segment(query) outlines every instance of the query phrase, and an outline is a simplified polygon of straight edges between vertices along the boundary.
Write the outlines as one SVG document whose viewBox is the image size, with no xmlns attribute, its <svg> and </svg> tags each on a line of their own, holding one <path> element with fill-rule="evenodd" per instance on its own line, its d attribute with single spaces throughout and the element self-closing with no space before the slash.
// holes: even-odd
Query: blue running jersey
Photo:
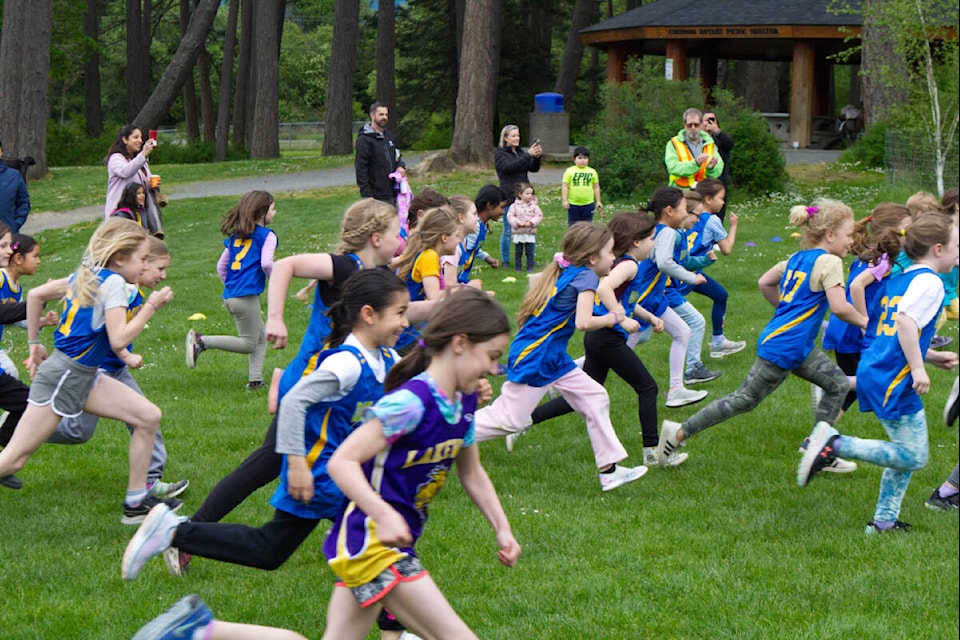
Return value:
<svg viewBox="0 0 960 640">
<path fill-rule="evenodd" d="M 472 247 L 468 248 L 466 245 L 466 237 L 460 244 L 460 259 L 458 267 L 458 283 L 467 284 L 470 278 L 470 273 L 476 257 L 482 247 L 488 232 L 487 226 L 482 220 L 478 220 L 478 226 L 476 240 Z"/>
<path fill-rule="evenodd" d="M 63 300 L 63 306 L 58 326 L 54 333 L 54 344 L 57 349 L 78 363 L 86 366 L 99 367 L 107 355 L 112 352 L 105 324 L 95 328 L 92 326 L 94 310 L 94 306 L 81 306 L 74 301 L 72 282 L 76 275 L 70 277 L 71 283 Z M 97 273 L 98 285 L 102 285 L 110 276 L 123 277 L 106 268 L 101 268 Z"/>
<path fill-rule="evenodd" d="M 228 262 L 223 295 L 224 299 L 253 295 L 259 295 L 265 288 L 266 276 L 261 266 L 261 254 L 266 237 L 275 232 L 259 224 L 248 238 L 238 238 L 235 234 L 224 240 L 224 244 L 228 251 Z"/>
</svg>

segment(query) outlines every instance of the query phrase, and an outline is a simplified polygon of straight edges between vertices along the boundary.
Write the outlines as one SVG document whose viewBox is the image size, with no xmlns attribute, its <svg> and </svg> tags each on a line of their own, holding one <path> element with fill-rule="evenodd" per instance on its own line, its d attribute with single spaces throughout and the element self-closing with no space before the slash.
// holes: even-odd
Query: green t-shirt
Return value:
<svg viewBox="0 0 960 640">
<path fill-rule="evenodd" d="M 565 170 L 563 175 L 562 182 L 568 185 L 568 199 L 570 204 L 575 205 L 584 205 L 593 203 L 595 201 L 594 194 L 594 186 L 599 184 L 598 174 L 596 170 L 588 166 L 581 169 L 575 165 Z"/>
</svg>

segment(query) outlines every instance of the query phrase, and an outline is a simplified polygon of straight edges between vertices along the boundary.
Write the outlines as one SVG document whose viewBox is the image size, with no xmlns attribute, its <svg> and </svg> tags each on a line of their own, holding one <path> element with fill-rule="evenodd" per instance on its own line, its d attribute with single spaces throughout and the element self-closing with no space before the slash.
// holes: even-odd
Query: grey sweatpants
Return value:
<svg viewBox="0 0 960 640">
<path fill-rule="evenodd" d="M 236 320 L 238 336 L 218 336 L 202 335 L 202 344 L 205 349 L 215 349 L 238 353 L 249 354 L 249 370 L 248 381 L 263 381 L 262 371 L 266 350 L 265 328 L 262 317 L 259 294 L 225 299 L 224 303 L 228 311 Z"/>
<path fill-rule="evenodd" d="M 731 417 L 750 411 L 782 384 L 791 373 L 820 387 L 824 393 L 815 413 L 816 422 L 824 421 L 831 425 L 837 420 L 845 396 L 850 387 L 846 374 L 827 356 L 820 349 L 814 348 L 797 368 L 792 370 L 784 369 L 762 358 L 757 357 L 742 385 L 732 393 L 712 402 L 683 422 L 682 428 L 685 438 L 692 436 Z"/>
<path fill-rule="evenodd" d="M 99 417 L 85 412 L 74 417 L 62 418 L 53 434 L 47 439 L 47 443 L 62 444 L 82 444 L 88 441 L 93 437 L 99 422 Z M 148 484 L 162 478 L 167 456 L 162 434 L 158 428 L 147 476 Z M 107 375 L 121 382 L 142 396 L 144 395 L 134 378 L 126 366 L 114 372 L 101 371 L 102 375 Z M 134 429 L 132 425 L 126 424 L 128 431 L 132 434 Z"/>
</svg>

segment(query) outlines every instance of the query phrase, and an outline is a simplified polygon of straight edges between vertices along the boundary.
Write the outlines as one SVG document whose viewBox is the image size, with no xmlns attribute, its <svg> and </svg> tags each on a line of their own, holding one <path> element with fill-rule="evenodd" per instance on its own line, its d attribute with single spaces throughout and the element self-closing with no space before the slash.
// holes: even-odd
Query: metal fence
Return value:
<svg viewBox="0 0 960 640">
<path fill-rule="evenodd" d="M 312 150 L 318 150 L 322 148 L 324 129 L 324 124 L 321 120 L 317 122 L 279 122 L 279 145 L 282 150 L 293 150 L 297 149 Z M 366 119 L 352 122 L 352 131 L 357 132 L 361 126 L 367 122 Z"/>
<path fill-rule="evenodd" d="M 898 136 L 895 132 L 886 131 L 885 142 L 884 164 L 888 181 L 896 185 L 906 185 L 936 193 L 936 153 L 925 141 L 915 137 Z M 955 139 L 944 168 L 944 188 L 950 188 L 957 185 L 960 168 L 957 140 Z"/>
</svg>

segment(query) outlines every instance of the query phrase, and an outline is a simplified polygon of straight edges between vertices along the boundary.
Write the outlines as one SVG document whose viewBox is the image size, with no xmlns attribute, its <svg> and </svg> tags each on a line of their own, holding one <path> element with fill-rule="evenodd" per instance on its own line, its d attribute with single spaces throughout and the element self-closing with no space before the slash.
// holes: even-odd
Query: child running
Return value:
<svg viewBox="0 0 960 640">
<path fill-rule="evenodd" d="M 468 284 L 471 280 L 470 276 L 473 265 L 477 257 L 496 269 L 500 266 L 499 261 L 481 249 L 489 232 L 489 223 L 499 221 L 503 215 L 506 202 L 506 196 L 500 187 L 493 185 L 485 185 L 478 192 L 474 202 L 479 220 L 476 230 L 465 237 L 460 244 L 460 261 L 457 281 L 462 284 Z"/>
<path fill-rule="evenodd" d="M 697 220 L 687 234 L 690 257 L 702 257 L 716 247 L 724 257 L 731 254 L 734 245 L 738 228 L 739 218 L 736 214 L 730 213 L 730 231 L 725 230 L 719 214 L 724 209 L 726 192 L 722 181 L 712 178 L 707 178 L 697 183 L 695 190 L 701 197 L 702 207 Z M 691 286 L 681 282 L 679 289 L 685 295 L 691 290 L 712 300 L 711 322 L 712 334 L 709 350 L 711 358 L 718 359 L 740 352 L 746 347 L 746 341 L 731 341 L 724 336 L 728 293 L 722 285 L 705 273 L 700 272 L 705 277 L 706 283 Z"/>
<path fill-rule="evenodd" d="M 350 501 L 339 515 L 324 545 L 324 554 L 339 580 L 331 595 L 324 640 L 363 640 L 383 605 L 416 634 L 426 638 L 477 638 L 452 608 L 418 558 L 415 546 L 423 531 L 431 503 L 443 486 L 455 460 L 461 485 L 495 531 L 500 564 L 512 568 L 521 554 L 492 482 L 481 465 L 472 421 L 478 401 L 478 387 L 485 376 L 494 374 L 497 362 L 508 345 L 510 326 L 502 309 L 485 293 L 469 287 L 446 298 L 436 309 L 413 350 L 390 371 L 385 385 L 389 393 L 364 413 L 366 421 L 339 447 L 327 464 L 328 472 Z"/>
<path fill-rule="evenodd" d="M 0 454 L 0 478 L 18 471 L 56 428 L 62 417 L 79 415 L 83 411 L 132 424 L 134 428 L 129 447 L 129 476 L 121 523 L 138 524 L 160 500 L 148 494 L 146 484 L 151 455 L 161 417 L 160 409 L 122 383 L 99 374 L 99 366 L 110 351 L 122 351 L 132 342 L 158 310 L 172 299 L 172 292 L 168 286 L 153 292 L 137 315 L 128 321 L 125 315 L 128 303 L 127 283 L 136 284 L 144 269 L 149 250 L 146 233 L 142 227 L 129 220 L 111 218 L 102 223 L 93 234 L 78 270 L 67 279 L 52 281 L 31 290 L 28 295 L 28 342 L 31 351 L 26 365 L 34 379 L 30 390 L 28 406 L 9 444 Z M 55 349 L 49 359 L 38 337 L 40 315 L 44 304 L 65 295 L 63 310 L 55 335 Z M 180 508 L 180 500 L 166 502 L 171 509 Z"/>
<path fill-rule="evenodd" d="M 286 394 L 279 409 L 276 451 L 284 455 L 280 483 L 270 502 L 276 508 L 272 521 L 256 529 L 245 525 L 190 521 L 172 514 L 163 504 L 154 509 L 128 544 L 122 563 L 122 578 L 133 581 L 148 560 L 175 545 L 181 552 L 271 571 L 282 565 L 323 519 L 332 520 L 343 508 L 344 496 L 327 474 L 326 464 L 333 452 L 359 424 L 362 411 L 382 396 L 385 376 L 397 357 L 391 348 L 407 323 L 406 312 L 409 300 L 405 285 L 393 274 L 384 269 L 367 269 L 355 272 L 344 285 L 342 298 L 329 309 L 333 327 L 315 370 L 303 378 Z"/>
<path fill-rule="evenodd" d="M 674 187 L 659 187 L 653 197 L 641 211 L 654 214 L 657 224 L 655 235 L 655 246 L 651 257 L 639 264 L 636 284 L 639 293 L 636 303 L 663 321 L 664 330 L 672 339 L 669 355 L 669 386 L 666 396 L 666 407 L 675 408 L 701 401 L 708 395 L 708 391 L 687 389 L 684 385 L 684 365 L 689 351 L 688 347 L 691 337 L 691 329 L 672 306 L 666 292 L 666 280 L 675 276 L 678 281 L 700 284 L 706 282 L 705 277 L 687 270 L 677 262 L 687 247 L 681 244 L 681 234 L 677 232 L 687 215 L 685 198 L 682 191 Z M 641 330 L 629 336 L 627 344 L 632 349 L 650 337 L 649 325 L 641 321 Z M 716 372 L 706 372 L 700 376 L 703 381 Z M 661 247 L 659 257 L 656 243 L 659 239 Z"/>
<path fill-rule="evenodd" d="M 614 261 L 612 231 L 607 227 L 581 222 L 570 226 L 562 239 L 562 250 L 533 282 L 522 302 L 518 318 L 518 331 L 509 349 L 507 379 L 494 403 L 477 412 L 475 421 L 477 442 L 523 431 L 530 426 L 532 412 L 551 386 L 585 419 L 603 491 L 611 490 L 638 479 L 648 471 L 645 466 L 630 468 L 619 465 L 628 454 L 617 436 L 609 418 L 609 398 L 603 386 L 577 367 L 567 352 L 567 345 L 575 330 L 588 331 L 619 325 L 627 330 L 636 330 L 636 324 L 616 303 L 615 310 L 600 316 L 594 315 L 594 299 L 601 277 L 609 273 Z"/>
<path fill-rule="evenodd" d="M 144 305 L 143 287 L 154 290 L 166 277 L 166 271 L 170 263 L 170 251 L 165 242 L 153 236 L 148 236 L 150 250 L 146 267 L 140 277 L 137 286 L 128 287 L 130 296 L 127 311 L 127 319 L 131 318 L 141 311 Z M 164 482 L 162 479 L 167 459 L 167 452 L 161 432 L 158 426 L 147 476 L 147 487 L 151 496 L 166 499 L 178 496 L 188 487 L 189 481 Z M 86 443 L 92 438 L 99 424 L 99 416 L 84 412 L 77 416 L 63 418 L 53 434 L 47 439 L 47 443 L 72 445 Z M 122 357 L 113 352 L 109 352 L 100 366 L 100 372 L 121 382 L 140 395 L 144 395 L 129 369 L 140 369 L 143 364 L 143 357 L 133 353 L 131 344 L 122 353 Z M 127 423 L 128 432 L 133 433 L 134 426 Z"/>
<path fill-rule="evenodd" d="M 929 449 L 926 419 L 921 397 L 930 390 L 930 380 L 923 361 L 948 370 L 958 365 L 957 353 L 928 350 L 944 295 L 943 284 L 937 274 L 949 272 L 957 263 L 960 250 L 957 227 L 948 217 L 938 213 L 926 213 L 917 217 L 906 230 L 904 249 L 914 264 L 901 275 L 888 281 L 880 294 L 878 312 L 871 320 L 866 332 L 873 337 L 857 368 L 858 398 L 861 410 L 875 412 L 890 440 L 864 439 L 841 435 L 830 423 L 820 420 L 810 435 L 809 445 L 798 467 L 797 480 L 800 487 L 806 487 L 813 476 L 839 455 L 884 467 L 874 518 L 866 526 L 866 533 L 907 532 L 912 526 L 899 519 L 901 504 L 913 472 L 924 467 L 928 461 Z"/>
<path fill-rule="evenodd" d="M 868 321 L 844 297 L 843 259 L 852 243 L 853 213 L 848 206 L 838 201 L 823 199 L 808 207 L 796 206 L 791 209 L 790 222 L 805 229 L 803 244 L 811 248 L 798 252 L 769 270 L 759 279 L 758 285 L 766 300 L 776 308 L 773 318 L 759 335 L 757 357 L 742 385 L 732 393 L 712 402 L 682 423 L 664 420 L 657 452 L 660 467 L 668 465 L 670 456 L 691 437 L 731 417 L 750 411 L 780 386 L 791 372 L 822 388 L 825 394 L 814 412 L 817 422 L 833 423 L 837 419 L 842 401 L 850 385 L 845 373 L 813 344 L 827 309 L 844 320 L 863 329 Z"/>
<path fill-rule="evenodd" d="M 625 344 L 628 333 L 639 329 L 639 323 L 630 318 L 621 324 L 584 333 L 585 358 L 582 370 L 602 385 L 611 369 L 631 386 L 637 395 L 639 420 L 642 433 L 645 465 L 657 465 L 656 448 L 658 440 L 657 400 L 658 394 L 657 384 L 634 351 Z M 610 308 L 619 313 L 632 310 L 637 316 L 652 326 L 654 331 L 663 331 L 663 321 L 636 303 L 640 293 L 637 286 L 640 263 L 647 259 L 652 248 L 655 223 L 649 215 L 644 213 L 617 213 L 608 224 L 614 238 L 613 252 L 618 258 L 609 274 L 600 281 L 597 292 L 600 303 L 594 310 L 595 315 L 605 316 Z M 574 411 L 565 398 L 559 397 L 537 407 L 532 414 L 533 425 Z M 675 453 L 671 466 L 681 465 L 687 457 L 687 453 Z"/>
<path fill-rule="evenodd" d="M 224 242 L 224 248 L 217 265 L 217 272 L 224 284 L 223 300 L 228 311 L 235 319 L 239 336 L 205 336 L 189 330 L 186 337 L 186 363 L 188 368 L 195 368 L 198 355 L 208 349 L 216 349 L 249 355 L 247 391 L 264 387 L 262 371 L 266 350 L 266 339 L 260 304 L 260 295 L 272 270 L 277 237 L 274 231 L 266 226 L 272 223 L 276 214 L 274 197 L 265 191 L 251 191 L 243 196 L 238 204 L 225 215 L 221 224 L 221 232 L 229 236 Z"/>
<path fill-rule="evenodd" d="M 441 256 L 440 260 L 442 271 L 443 289 L 455 287 L 459 281 L 459 271 L 460 265 L 465 259 L 463 255 L 464 248 L 463 239 L 477 232 L 479 222 L 478 211 L 474 201 L 467 196 L 456 195 L 449 197 L 449 208 L 456 213 L 460 228 L 460 234 L 461 240 L 457 245 L 452 254 Z M 478 280 L 470 281 L 465 283 L 481 289 L 482 283 Z"/>
</svg>

